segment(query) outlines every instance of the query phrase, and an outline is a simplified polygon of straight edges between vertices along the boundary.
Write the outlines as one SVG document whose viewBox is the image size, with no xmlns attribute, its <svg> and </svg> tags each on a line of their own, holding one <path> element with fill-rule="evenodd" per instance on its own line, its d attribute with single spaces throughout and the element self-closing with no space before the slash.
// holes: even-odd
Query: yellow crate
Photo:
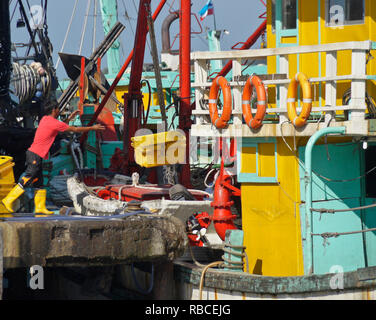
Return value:
<svg viewBox="0 0 376 320">
<path fill-rule="evenodd" d="M 15 180 L 14 178 L 13 167 L 15 164 L 12 157 L 6 156 L 0 156 L 0 185 L 7 185 L 14 184 Z"/>
<path fill-rule="evenodd" d="M 15 164 L 12 157 L 6 156 L 0 156 L 0 214 L 7 213 L 9 213 L 8 212 L 4 206 L 1 201 L 9 192 L 14 187 L 15 183 L 14 175 L 13 171 L 13 167 Z M 17 206 L 17 204 L 14 205 Z"/>
<path fill-rule="evenodd" d="M 185 134 L 178 131 L 168 131 L 168 132 L 132 137 L 132 146 L 135 151 L 135 159 L 136 163 L 143 167 L 153 167 L 171 164 L 178 164 L 176 163 L 185 164 L 186 142 Z"/>
</svg>

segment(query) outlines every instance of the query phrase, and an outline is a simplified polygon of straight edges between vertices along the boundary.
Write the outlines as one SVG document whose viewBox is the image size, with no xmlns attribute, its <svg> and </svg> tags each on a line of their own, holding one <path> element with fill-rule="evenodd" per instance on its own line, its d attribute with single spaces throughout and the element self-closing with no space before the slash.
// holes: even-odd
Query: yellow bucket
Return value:
<svg viewBox="0 0 376 320">
<path fill-rule="evenodd" d="M 136 163 L 143 167 L 153 167 L 165 165 L 180 164 L 184 164 L 186 156 L 186 139 L 184 133 L 177 131 L 168 131 L 168 132 L 132 137 L 131 139 L 133 147 L 135 151 L 135 159 Z"/>
</svg>

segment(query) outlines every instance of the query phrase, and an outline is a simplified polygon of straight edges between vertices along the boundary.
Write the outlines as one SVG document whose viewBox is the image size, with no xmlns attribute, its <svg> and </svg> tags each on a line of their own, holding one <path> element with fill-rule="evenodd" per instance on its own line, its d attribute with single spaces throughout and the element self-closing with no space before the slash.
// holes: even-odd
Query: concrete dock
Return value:
<svg viewBox="0 0 376 320">
<path fill-rule="evenodd" d="M 0 271 L 13 269 L 28 268 L 34 265 L 50 268 L 73 268 L 77 267 L 84 268 L 98 267 L 103 268 L 142 262 L 152 262 L 160 266 L 158 270 L 163 273 L 164 265 L 168 266 L 175 259 L 181 256 L 187 247 L 188 243 L 184 224 L 177 218 L 160 215 L 148 214 L 126 216 L 120 215 L 105 217 L 64 216 L 56 215 L 45 217 L 0 218 L 0 250 L 3 246 L 0 256 L 0 262 L 3 266 Z M 0 295 L 1 293 L 3 276 L 0 272 Z"/>
</svg>

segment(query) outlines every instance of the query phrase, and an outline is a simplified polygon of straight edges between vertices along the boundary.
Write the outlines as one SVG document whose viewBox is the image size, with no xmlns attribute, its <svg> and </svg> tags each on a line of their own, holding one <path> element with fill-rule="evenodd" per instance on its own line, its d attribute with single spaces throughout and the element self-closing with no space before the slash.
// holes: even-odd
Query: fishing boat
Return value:
<svg viewBox="0 0 376 320">
<path fill-rule="evenodd" d="M 133 52 L 122 66 L 109 58 L 112 75 L 101 72 L 101 59 L 112 46 L 123 29 L 115 20 L 111 22 L 105 39 L 88 59 L 79 55 L 60 55 L 71 81 L 65 83 L 58 102 L 62 110 L 76 107 L 81 111 L 78 125 L 92 125 L 96 120 L 107 125 L 106 135 L 99 136 L 94 133 L 61 141 L 59 150 L 46 164 L 46 175 L 52 202 L 59 184 L 70 199 L 65 204 L 73 215 L 86 218 L 112 218 L 130 211 L 162 217 L 184 226 L 188 242 L 180 245 L 168 267 L 160 271 L 169 281 L 163 287 L 169 299 L 235 300 L 272 299 L 376 299 L 376 262 L 373 248 L 376 244 L 374 175 L 375 123 L 376 118 L 373 26 L 375 18 L 372 0 L 314 1 L 292 0 L 267 0 L 260 25 L 241 46 L 229 51 L 221 51 L 215 29 L 209 33 L 210 51 L 193 51 L 190 45 L 192 12 L 190 1 L 181 0 L 178 12 L 171 10 L 164 23 L 164 51 L 161 56 L 169 70 L 159 70 L 159 56 L 154 52 L 153 72 L 142 72 L 146 35 L 149 31 L 153 48 L 153 23 L 166 1 L 162 0 L 152 16 L 149 0 L 140 0 Z M 154 269 L 127 265 L 117 270 L 122 286 L 149 298 L 155 277 Z M 179 54 L 172 53 L 167 28 L 178 18 L 180 23 Z M 261 36 L 265 38 L 260 48 L 251 48 Z M 146 279 L 143 283 L 128 281 L 133 278 Z M 142 78 L 153 79 L 144 88 Z M 155 97 L 154 112 L 150 108 L 153 93 Z M 103 9 L 112 1 L 101 1 Z M 125 73 L 131 60 L 132 64 L 129 74 Z M 8 172 L 9 158 L 4 158 Z M 149 111 L 157 116 L 148 118 Z M 75 96 L 76 104 L 70 104 Z"/>
<path fill-rule="evenodd" d="M 369 1 L 267 1 L 267 48 L 251 50 L 224 52 L 192 52 L 191 57 L 196 67 L 195 90 L 196 107 L 207 90 L 212 90 L 216 80 L 210 81 L 204 62 L 210 59 L 232 59 L 233 75 L 228 83 L 232 90 L 233 104 L 228 100 L 232 117 L 225 125 L 216 125 L 224 115 L 212 117 L 215 104 L 193 110 L 195 122 L 192 126 L 192 136 L 214 136 L 235 140 L 237 145 L 235 174 L 240 187 L 243 242 L 234 240 L 235 248 L 244 245 L 242 257 L 236 249 L 231 260 L 245 262 L 240 272 L 212 270 L 180 263 L 176 264 L 176 276 L 179 280 L 179 294 L 185 299 L 375 299 L 375 269 L 373 248 L 375 241 L 374 201 L 372 197 L 373 163 L 374 82 L 372 54 L 374 46 L 371 30 L 373 22 L 373 3 Z M 267 58 L 267 73 L 244 77 L 241 72 L 242 60 Z M 250 99 L 253 87 L 255 93 L 253 105 Z"/>
</svg>

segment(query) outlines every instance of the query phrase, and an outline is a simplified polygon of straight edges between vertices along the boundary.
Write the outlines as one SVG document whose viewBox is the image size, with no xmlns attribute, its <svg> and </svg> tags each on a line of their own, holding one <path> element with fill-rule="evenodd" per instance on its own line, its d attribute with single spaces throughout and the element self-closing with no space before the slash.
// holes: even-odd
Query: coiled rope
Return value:
<svg viewBox="0 0 376 320">
<path fill-rule="evenodd" d="M 29 65 L 21 65 L 17 63 L 12 63 L 12 73 L 11 82 L 15 90 L 14 94 L 19 98 L 21 105 L 31 99 L 39 100 L 43 97 L 47 96 L 50 90 L 51 82 L 51 78 L 48 72 L 44 69 L 40 63 L 35 62 Z"/>
</svg>

